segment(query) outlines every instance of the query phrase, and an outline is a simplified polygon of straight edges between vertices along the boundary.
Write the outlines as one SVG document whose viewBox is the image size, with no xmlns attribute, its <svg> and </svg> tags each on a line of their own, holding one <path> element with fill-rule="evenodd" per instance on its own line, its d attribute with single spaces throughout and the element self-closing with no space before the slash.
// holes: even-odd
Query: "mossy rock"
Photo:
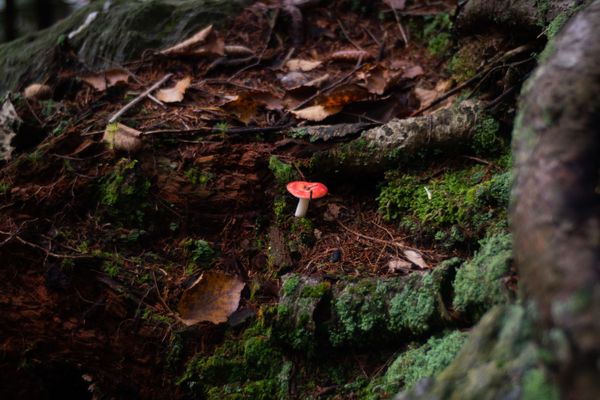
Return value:
<svg viewBox="0 0 600 400">
<path fill-rule="evenodd" d="M 395 277 L 382 279 L 366 278 L 354 282 L 340 281 L 334 285 L 315 277 L 306 277 L 295 274 L 284 275 L 275 328 L 276 336 L 284 343 L 296 350 L 312 353 L 319 346 L 377 348 L 388 343 L 400 342 L 432 331 L 449 323 L 450 318 L 444 305 L 443 293 L 447 292 L 453 276 L 454 263 L 443 263 L 434 270 L 422 273 L 414 273 L 407 277 Z"/>
<path fill-rule="evenodd" d="M 487 313 L 469 335 L 468 339 L 452 363 L 435 378 L 420 382 L 411 390 L 398 395 L 397 400 L 463 399 L 465 400 L 534 398 L 555 399 L 556 388 L 547 380 L 543 362 L 544 351 L 533 341 L 534 321 L 531 317 L 533 313 L 519 305 L 496 306 Z M 530 397 L 541 393 L 550 395 L 550 397 Z"/>
<path fill-rule="evenodd" d="M 506 288 L 504 279 L 510 272 L 512 257 L 512 236 L 508 234 L 500 234 L 485 239 L 480 242 L 480 249 L 471 260 L 458 269 L 453 285 L 455 290 L 453 305 L 455 310 L 465 314 L 471 319 L 476 321 L 488 310 L 495 305 L 505 303 L 511 300 L 511 294 Z"/>
<path fill-rule="evenodd" d="M 102 10 L 103 2 L 97 1 L 77 11 L 67 18 L 47 29 L 26 35 L 14 41 L 0 46 L 0 68 L 3 72 L 3 78 L 0 84 L 0 95 L 10 90 L 17 90 L 21 86 L 32 82 L 47 81 L 52 82 L 58 71 L 64 67 L 80 68 L 84 65 L 96 70 L 112 67 L 127 61 L 139 58 L 146 49 L 160 50 L 178 42 L 209 24 L 222 25 L 228 17 L 248 2 L 244 0 L 159 0 L 145 1 L 115 0 L 107 12 Z M 91 12 L 98 12 L 97 16 L 87 28 L 69 40 L 67 35 L 81 26 Z M 69 50 L 74 50 L 81 67 L 67 64 Z"/>
<path fill-rule="evenodd" d="M 279 303 L 277 307 L 277 315 L 274 322 L 274 335 L 281 341 L 295 350 L 304 351 L 310 354 L 315 349 L 317 338 L 317 329 L 320 327 L 317 320 L 317 307 L 327 307 L 331 284 L 316 277 L 309 277 L 296 274 L 287 274 L 282 277 L 282 286 Z"/>
</svg>

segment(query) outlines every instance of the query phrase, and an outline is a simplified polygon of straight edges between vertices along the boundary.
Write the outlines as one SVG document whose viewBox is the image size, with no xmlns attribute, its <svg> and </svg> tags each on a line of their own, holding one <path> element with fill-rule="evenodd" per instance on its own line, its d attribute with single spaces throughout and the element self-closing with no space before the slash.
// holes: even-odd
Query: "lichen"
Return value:
<svg viewBox="0 0 600 400">
<path fill-rule="evenodd" d="M 471 319 L 476 320 L 486 311 L 494 305 L 506 302 L 510 299 L 510 295 L 505 286 L 503 279 L 510 271 L 510 265 L 512 257 L 512 238 L 510 234 L 499 234 L 480 241 L 480 249 L 471 260 L 458 269 L 453 285 L 455 293 L 453 302 L 454 310 L 468 314 Z"/>
</svg>

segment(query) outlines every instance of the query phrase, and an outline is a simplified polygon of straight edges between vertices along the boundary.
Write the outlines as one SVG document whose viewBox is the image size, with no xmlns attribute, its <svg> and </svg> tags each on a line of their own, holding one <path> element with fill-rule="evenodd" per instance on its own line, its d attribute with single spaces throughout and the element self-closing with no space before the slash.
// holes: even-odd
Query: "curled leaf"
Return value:
<svg viewBox="0 0 600 400">
<path fill-rule="evenodd" d="M 156 94 L 156 98 L 165 103 L 180 102 L 184 97 L 185 92 L 191 83 L 191 77 L 186 77 L 176 82 L 174 86 L 170 88 L 162 89 L 158 90 Z"/>
<path fill-rule="evenodd" d="M 416 251 L 412 250 L 404 250 L 403 252 L 405 257 L 412 263 L 418 266 L 423 269 L 428 269 L 430 268 L 428 264 L 427 264 L 420 253 Z"/>
<path fill-rule="evenodd" d="M 52 94 L 52 90 L 49 86 L 44 84 L 35 83 L 26 87 L 23 92 L 23 96 L 28 99 L 39 99 L 41 100 L 50 98 Z"/>
<path fill-rule="evenodd" d="M 359 60 L 367 60 L 373 57 L 367 52 L 363 50 L 340 50 L 333 53 L 329 56 L 329 59 L 335 61 L 351 62 L 355 62 Z"/>
<path fill-rule="evenodd" d="M 218 271 L 205 271 L 191 287 L 184 292 L 178 306 L 179 313 L 184 323 L 189 326 L 206 321 L 216 324 L 226 322 L 229 316 L 237 310 L 241 296 L 241 292 L 246 284 L 236 277 L 231 276 Z"/>
<path fill-rule="evenodd" d="M 103 91 L 110 87 L 123 83 L 127 83 L 130 77 L 126 70 L 119 69 L 112 69 L 97 73 L 90 73 L 82 75 L 79 78 L 83 81 L 91 86 L 98 91 Z"/>
<path fill-rule="evenodd" d="M 142 147 L 141 132 L 135 129 L 120 123 L 109 123 L 106 128 L 102 139 L 107 145 L 110 150 L 119 150 L 131 152 L 134 152 L 138 150 Z"/>
<path fill-rule="evenodd" d="M 296 117 L 307 120 L 316 121 L 320 121 L 326 118 L 331 115 L 335 114 L 341 111 L 343 107 L 339 106 L 335 107 L 326 107 L 322 105 L 316 105 L 297 110 L 292 112 Z"/>
</svg>

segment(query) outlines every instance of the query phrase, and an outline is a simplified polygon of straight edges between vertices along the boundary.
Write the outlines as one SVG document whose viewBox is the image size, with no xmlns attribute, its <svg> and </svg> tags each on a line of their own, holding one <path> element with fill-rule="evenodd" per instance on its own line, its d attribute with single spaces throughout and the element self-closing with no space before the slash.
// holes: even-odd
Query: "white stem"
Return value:
<svg viewBox="0 0 600 400">
<path fill-rule="evenodd" d="M 305 198 L 299 198 L 299 201 L 295 212 L 295 216 L 298 217 L 303 217 L 306 215 L 309 203 L 309 199 Z"/>
</svg>

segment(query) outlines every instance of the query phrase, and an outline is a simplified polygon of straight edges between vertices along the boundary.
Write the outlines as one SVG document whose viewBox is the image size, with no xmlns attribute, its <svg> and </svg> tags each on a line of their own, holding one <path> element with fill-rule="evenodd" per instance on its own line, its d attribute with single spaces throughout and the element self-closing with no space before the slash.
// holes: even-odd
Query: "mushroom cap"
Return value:
<svg viewBox="0 0 600 400">
<path fill-rule="evenodd" d="M 314 199 L 322 197 L 327 194 L 328 190 L 326 186 L 321 183 L 315 182 L 295 181 L 287 184 L 287 190 L 293 195 L 298 198 L 310 199 L 310 198 Z"/>
</svg>

